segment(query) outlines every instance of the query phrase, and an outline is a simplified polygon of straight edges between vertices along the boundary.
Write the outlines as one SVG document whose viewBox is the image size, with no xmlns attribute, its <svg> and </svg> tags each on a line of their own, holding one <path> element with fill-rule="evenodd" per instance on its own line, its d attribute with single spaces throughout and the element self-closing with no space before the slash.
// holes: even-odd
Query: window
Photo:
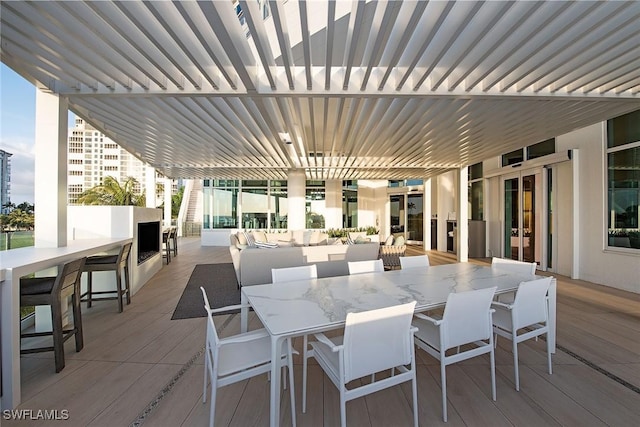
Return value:
<svg viewBox="0 0 640 427">
<path fill-rule="evenodd" d="M 513 164 L 520 163 L 524 161 L 524 158 L 523 149 L 519 149 L 502 155 L 502 166 L 508 166 Z"/>
<path fill-rule="evenodd" d="M 287 187 L 287 181 L 270 181 L 270 229 L 286 229 L 288 224 L 288 210 Z"/>
<path fill-rule="evenodd" d="M 203 228 L 208 229 L 234 228 L 257 229 L 287 229 L 288 220 L 287 181 L 245 180 L 227 180 L 203 179 L 204 207 Z M 241 209 L 242 216 L 238 224 L 238 214 Z"/>
<path fill-rule="evenodd" d="M 343 228 L 353 228 L 358 226 L 358 214 L 357 191 L 357 181 L 343 181 L 342 198 L 342 206 Z"/>
<path fill-rule="evenodd" d="M 268 210 L 269 208 L 268 197 L 268 192 L 267 188 L 245 188 L 243 185 L 242 190 L 242 197 L 241 201 L 242 205 L 242 226 L 246 229 L 267 229 Z"/>
<path fill-rule="evenodd" d="M 607 121 L 607 177 L 608 199 L 608 247 L 618 247 L 640 249 L 640 228 L 639 221 L 640 189 L 640 110 Z"/>
<path fill-rule="evenodd" d="M 324 213 L 326 209 L 325 192 L 324 181 L 306 181 L 306 194 L 305 211 L 306 227 L 310 229 L 321 229 L 325 228 L 325 220 Z"/>
<path fill-rule="evenodd" d="M 208 179 L 203 181 L 203 229 L 218 229 L 237 228 L 237 213 L 239 189 L 232 185 L 238 186 L 238 181 L 231 180 L 227 181 L 221 181 Z"/>
<path fill-rule="evenodd" d="M 527 159 L 529 160 L 544 156 L 555 153 L 555 138 L 552 138 L 533 145 L 531 145 L 526 148 L 527 154 Z"/>
<path fill-rule="evenodd" d="M 468 167 L 468 177 L 469 181 L 468 194 L 469 211 L 471 220 L 483 220 L 483 163 L 478 163 Z"/>
</svg>

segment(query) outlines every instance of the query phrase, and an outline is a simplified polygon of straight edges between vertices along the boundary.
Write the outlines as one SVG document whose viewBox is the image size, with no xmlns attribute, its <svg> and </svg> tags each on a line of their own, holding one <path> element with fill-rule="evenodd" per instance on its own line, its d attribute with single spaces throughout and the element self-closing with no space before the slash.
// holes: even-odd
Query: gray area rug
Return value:
<svg viewBox="0 0 640 427">
<path fill-rule="evenodd" d="M 204 287 L 208 297 L 211 308 L 218 308 L 230 305 L 240 304 L 240 291 L 238 288 L 237 281 L 233 264 L 229 263 L 223 263 L 221 264 L 199 264 L 195 266 L 183 293 L 173 313 L 172 320 L 199 317 L 205 317 L 206 314 L 200 286 Z M 228 312 L 229 313 L 238 312 L 237 310 Z"/>
</svg>

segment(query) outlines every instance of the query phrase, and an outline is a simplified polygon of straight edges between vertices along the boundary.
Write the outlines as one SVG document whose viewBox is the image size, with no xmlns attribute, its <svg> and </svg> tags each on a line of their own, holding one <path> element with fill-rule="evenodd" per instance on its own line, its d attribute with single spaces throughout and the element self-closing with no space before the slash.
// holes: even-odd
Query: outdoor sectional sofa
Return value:
<svg viewBox="0 0 640 427">
<path fill-rule="evenodd" d="M 352 261 L 375 260 L 379 255 L 379 243 L 341 244 L 321 236 L 319 240 L 313 236 L 309 239 L 299 239 L 281 240 L 281 246 L 270 248 L 261 248 L 240 244 L 237 235 L 232 233 L 230 237 L 230 250 L 239 286 L 242 286 L 271 283 L 271 269 L 316 264 L 319 277 L 329 277 L 349 274 L 347 262 Z M 285 238 L 284 232 L 279 234 L 281 239 Z M 319 243 L 307 243 L 304 241 L 315 241 Z"/>
</svg>

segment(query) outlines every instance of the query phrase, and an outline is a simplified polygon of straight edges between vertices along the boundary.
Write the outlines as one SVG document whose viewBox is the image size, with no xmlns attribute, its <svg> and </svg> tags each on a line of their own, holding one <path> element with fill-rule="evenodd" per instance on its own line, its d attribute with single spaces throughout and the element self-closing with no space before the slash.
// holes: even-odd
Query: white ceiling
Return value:
<svg viewBox="0 0 640 427">
<path fill-rule="evenodd" d="M 256 0 L 239 1 L 248 23 L 243 27 L 230 1 L 196 2 L 1 1 L 0 8 L 1 61 L 39 87 L 68 98 L 70 109 L 137 156 L 171 177 L 284 178 L 290 168 L 305 168 L 310 179 L 401 179 L 431 176 L 447 169 L 467 165 L 640 108 L 640 1 L 468 2 L 381 1 L 377 2 L 271 1 L 269 17 L 264 21 Z M 293 143 L 287 145 L 279 133 L 288 133 Z"/>
</svg>

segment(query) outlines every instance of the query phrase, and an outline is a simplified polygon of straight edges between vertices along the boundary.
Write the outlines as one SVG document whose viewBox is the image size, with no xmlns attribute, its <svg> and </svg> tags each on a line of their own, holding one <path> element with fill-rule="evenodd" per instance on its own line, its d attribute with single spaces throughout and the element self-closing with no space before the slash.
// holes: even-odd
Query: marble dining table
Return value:
<svg viewBox="0 0 640 427">
<path fill-rule="evenodd" d="M 517 273 L 499 268 L 466 263 L 458 263 L 438 266 L 304 280 L 274 284 L 242 286 L 241 301 L 250 305 L 270 335 L 272 347 L 272 360 L 276 360 L 286 338 L 341 328 L 345 323 L 347 313 L 364 311 L 416 301 L 415 311 L 420 312 L 444 306 L 449 294 L 487 288 L 497 286 L 496 295 L 515 291 L 521 282 L 541 278 L 535 275 Z M 277 364 L 272 364 L 270 398 L 270 426 L 277 426 L 279 422 L 280 377 L 277 371 Z M 553 278 L 549 292 L 549 337 L 553 352 L 555 352 L 556 294 L 556 280 Z M 247 330 L 248 308 L 241 311 L 241 328 Z"/>
</svg>

